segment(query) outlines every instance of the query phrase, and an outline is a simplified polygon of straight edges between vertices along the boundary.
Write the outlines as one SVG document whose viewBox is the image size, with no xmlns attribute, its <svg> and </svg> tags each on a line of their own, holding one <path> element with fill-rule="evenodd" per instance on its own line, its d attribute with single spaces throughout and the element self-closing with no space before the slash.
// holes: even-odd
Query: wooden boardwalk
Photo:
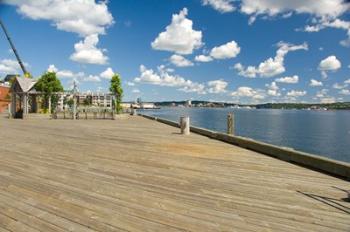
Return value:
<svg viewBox="0 0 350 232">
<path fill-rule="evenodd" d="M 178 134 L 178 129 L 156 122 L 139 117 L 125 117 L 114 121 L 104 120 L 73 121 L 69 120 L 14 120 L 0 118 L 0 231 L 104 231 L 260 231 L 350 231 L 350 203 L 343 200 L 350 189 L 349 182 L 218 141 L 194 134 L 183 136 Z"/>
</svg>

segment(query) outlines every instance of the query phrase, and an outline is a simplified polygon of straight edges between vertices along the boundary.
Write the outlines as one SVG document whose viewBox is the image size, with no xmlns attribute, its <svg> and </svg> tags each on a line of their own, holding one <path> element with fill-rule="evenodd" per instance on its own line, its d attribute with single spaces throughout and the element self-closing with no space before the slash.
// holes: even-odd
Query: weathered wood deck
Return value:
<svg viewBox="0 0 350 232">
<path fill-rule="evenodd" d="M 349 182 L 247 150 L 198 135 L 182 136 L 178 134 L 178 129 L 156 122 L 139 117 L 113 120 L 74 121 L 68 120 L 16 120 L 0 119 L 0 231 L 135 231 L 314 231 L 350 231 L 350 203 L 343 201 L 350 189 Z"/>
</svg>

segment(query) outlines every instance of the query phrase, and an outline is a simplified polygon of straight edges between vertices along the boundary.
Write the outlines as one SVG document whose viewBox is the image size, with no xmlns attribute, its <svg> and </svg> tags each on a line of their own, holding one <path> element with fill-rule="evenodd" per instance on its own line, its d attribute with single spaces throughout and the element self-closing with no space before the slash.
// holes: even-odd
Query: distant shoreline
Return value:
<svg viewBox="0 0 350 232">
<path fill-rule="evenodd" d="M 350 110 L 350 102 L 346 102 L 324 103 L 275 103 L 253 104 L 241 104 L 221 102 L 201 101 L 193 100 L 189 106 L 188 101 L 171 101 L 153 102 L 156 106 L 161 107 L 187 107 L 210 108 L 238 108 L 259 109 L 288 109 L 311 110 Z"/>
</svg>

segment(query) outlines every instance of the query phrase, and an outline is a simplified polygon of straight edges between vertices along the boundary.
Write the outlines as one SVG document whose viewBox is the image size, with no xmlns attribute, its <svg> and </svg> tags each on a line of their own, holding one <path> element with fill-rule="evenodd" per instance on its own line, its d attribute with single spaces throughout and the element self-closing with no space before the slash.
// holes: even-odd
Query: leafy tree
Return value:
<svg viewBox="0 0 350 232">
<path fill-rule="evenodd" d="M 114 74 L 110 82 L 110 91 L 114 94 L 116 98 L 115 105 L 116 107 L 116 111 L 118 114 L 122 112 L 122 108 L 121 104 L 123 95 L 123 90 L 121 84 L 121 76 L 120 78 L 119 74 Z"/>
<path fill-rule="evenodd" d="M 84 99 L 83 104 L 85 106 L 90 106 L 92 101 L 91 96 L 88 96 Z"/>
<path fill-rule="evenodd" d="M 52 95 L 52 93 L 63 91 L 63 88 L 60 81 L 56 76 L 56 72 L 47 72 L 41 76 L 37 82 L 35 86 L 35 89 L 43 93 L 43 98 L 44 102 L 43 103 L 44 111 L 47 112 L 49 105 L 49 98 L 51 98 L 51 111 L 56 108 L 58 101 L 58 96 L 56 95 Z"/>
<path fill-rule="evenodd" d="M 66 100 L 65 104 L 67 104 L 71 109 L 73 106 L 74 102 L 73 98 L 69 98 L 71 99 Z"/>
</svg>

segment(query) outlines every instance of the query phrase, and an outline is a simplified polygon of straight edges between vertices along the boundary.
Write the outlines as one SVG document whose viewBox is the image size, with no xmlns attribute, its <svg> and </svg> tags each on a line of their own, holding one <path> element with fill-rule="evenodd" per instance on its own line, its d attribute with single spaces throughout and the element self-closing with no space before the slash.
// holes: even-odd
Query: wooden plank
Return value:
<svg viewBox="0 0 350 232">
<path fill-rule="evenodd" d="M 14 120 L 0 119 L 0 138 L 2 142 L 0 149 L 0 210 L 2 214 L 0 228 L 20 230 L 27 226 L 32 230 L 51 231 L 75 230 L 80 231 L 253 231 L 350 231 L 350 203 L 341 200 L 347 196 L 343 190 L 350 190 L 349 182 L 234 146 L 194 134 L 183 136 L 178 134 L 178 129 L 139 117 L 131 117 L 123 116 L 114 121 L 86 120 Z"/>
</svg>

